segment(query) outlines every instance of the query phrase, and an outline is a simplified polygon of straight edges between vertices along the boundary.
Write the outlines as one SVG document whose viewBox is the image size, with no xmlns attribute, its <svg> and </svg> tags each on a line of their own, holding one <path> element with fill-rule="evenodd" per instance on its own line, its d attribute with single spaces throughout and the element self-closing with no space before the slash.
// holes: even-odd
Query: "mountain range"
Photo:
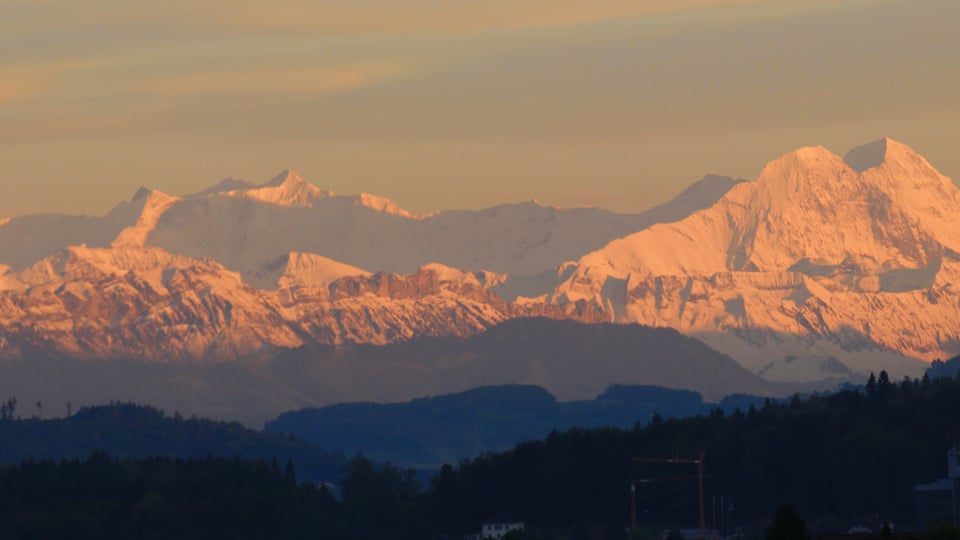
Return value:
<svg viewBox="0 0 960 540">
<path fill-rule="evenodd" d="M 823 147 L 802 148 L 774 160 L 752 182 L 709 175 L 666 204 L 631 215 L 590 208 L 559 209 L 532 202 L 419 215 L 402 209 L 393 201 L 367 194 L 339 196 L 286 171 L 262 185 L 229 179 L 201 192 L 177 197 L 144 188 L 103 217 L 28 215 L 0 220 L 0 359 L 13 360 L 42 355 L 88 360 L 137 360 L 194 364 L 273 358 L 302 347 L 384 345 L 433 336 L 475 336 L 509 319 L 537 317 L 669 327 L 701 340 L 757 375 L 773 381 L 814 381 L 886 370 L 893 376 L 919 375 L 929 361 L 960 353 L 960 210 L 958 187 L 907 145 L 884 138 L 839 157 Z"/>
</svg>

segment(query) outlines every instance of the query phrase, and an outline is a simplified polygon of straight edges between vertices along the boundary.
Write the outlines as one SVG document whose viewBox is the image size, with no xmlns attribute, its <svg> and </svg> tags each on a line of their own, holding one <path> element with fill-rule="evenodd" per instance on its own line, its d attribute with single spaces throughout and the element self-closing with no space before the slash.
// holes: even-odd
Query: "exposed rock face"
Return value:
<svg viewBox="0 0 960 540">
<path fill-rule="evenodd" d="M 10 358 L 34 350 L 86 359 L 130 359 L 201 362 L 230 360 L 313 343 L 337 345 L 356 343 L 384 344 L 429 335 L 474 335 L 506 319 L 519 316 L 543 316 L 594 321 L 602 317 L 587 305 L 555 306 L 536 304 L 525 306 L 508 303 L 486 289 L 503 277 L 483 272 L 468 273 L 433 265 L 406 276 L 386 273 L 342 277 L 325 286 L 295 284 L 273 290 L 259 290 L 242 282 L 240 275 L 213 261 L 172 255 L 158 248 L 73 248 L 51 256 L 22 272 L 5 276 L 0 294 L 0 357 Z"/>
<path fill-rule="evenodd" d="M 157 248 L 71 248 L 45 259 L 28 269 L 6 279 L 0 298 L 0 355 L 8 357 L 35 350 L 87 359 L 109 359 L 114 358 L 174 361 L 245 356 L 265 345 L 294 346 L 302 342 L 261 292 L 243 284 L 238 274 L 228 271 L 214 261 L 201 261 L 172 255 Z"/>
</svg>

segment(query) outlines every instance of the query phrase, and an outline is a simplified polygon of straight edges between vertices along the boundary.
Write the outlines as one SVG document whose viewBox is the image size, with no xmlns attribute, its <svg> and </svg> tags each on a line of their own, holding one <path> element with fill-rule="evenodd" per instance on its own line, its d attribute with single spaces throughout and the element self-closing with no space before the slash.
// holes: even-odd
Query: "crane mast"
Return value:
<svg viewBox="0 0 960 540">
<path fill-rule="evenodd" d="M 705 529 L 704 482 L 703 484 L 705 451 L 701 451 L 698 457 L 694 458 L 680 458 L 679 456 L 669 457 L 633 457 L 631 461 L 641 463 L 697 464 L 698 491 L 699 497 L 699 525 L 701 538 L 705 538 Z M 631 525 L 635 530 L 637 526 L 636 517 L 636 504 L 635 485 L 631 484 Z"/>
</svg>

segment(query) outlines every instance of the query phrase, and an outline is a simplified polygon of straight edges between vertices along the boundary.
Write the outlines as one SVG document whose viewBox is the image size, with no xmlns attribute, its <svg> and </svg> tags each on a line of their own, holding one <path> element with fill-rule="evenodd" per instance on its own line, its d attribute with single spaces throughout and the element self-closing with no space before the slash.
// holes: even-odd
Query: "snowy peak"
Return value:
<svg viewBox="0 0 960 540">
<path fill-rule="evenodd" d="M 708 339 L 711 344 L 741 360 L 750 356 L 743 351 L 758 351 L 750 368 L 761 371 L 776 363 L 767 376 L 790 378 L 825 376 L 815 365 L 803 376 L 791 362 L 806 352 L 810 343 L 823 339 L 833 343 L 820 354 L 825 362 L 842 354 L 846 366 L 861 372 L 876 370 L 865 351 L 894 351 L 905 358 L 944 358 L 957 354 L 958 294 L 953 285 L 960 280 L 960 190 L 909 147 L 888 138 L 853 150 L 845 161 L 822 146 L 802 148 L 770 162 L 755 181 L 736 185 L 714 205 L 674 223 L 657 225 L 617 240 L 577 261 L 575 273 L 558 286 L 548 300 L 561 305 L 580 298 L 603 310 L 610 320 L 667 326 Z"/>
<path fill-rule="evenodd" d="M 910 192 L 925 191 L 938 197 L 953 198 L 958 190 L 951 180 L 939 173 L 929 162 L 910 147 L 891 138 L 886 138 L 852 150 L 845 159 L 854 169 L 862 170 L 861 175 L 871 183 L 876 185 L 886 192 L 899 197 L 912 197 Z"/>
<path fill-rule="evenodd" d="M 872 168 L 879 167 L 886 159 L 887 149 L 889 138 L 884 138 L 853 149 L 848 152 L 844 158 L 845 161 L 851 168 L 860 173 Z"/>
<path fill-rule="evenodd" d="M 17 289 L 73 282 L 96 283 L 110 277 L 123 276 L 129 272 L 144 273 L 155 273 L 158 279 L 162 270 L 178 260 L 183 264 L 184 259 L 177 257 L 159 248 L 152 247 L 146 248 L 135 247 L 113 248 L 91 248 L 84 245 L 68 247 L 41 260 L 30 267 L 10 276 L 0 289 Z"/>
<path fill-rule="evenodd" d="M 649 275 L 690 275 L 709 276 L 717 272 L 736 271 L 782 272 L 802 260 L 822 260 L 836 266 L 851 257 L 869 260 L 887 268 L 918 268 L 926 265 L 941 253 L 960 249 L 960 228 L 950 216 L 960 217 L 957 189 L 906 146 L 886 138 L 857 154 L 875 159 L 880 148 L 884 151 L 884 164 L 859 173 L 838 156 L 822 146 L 800 148 L 773 161 L 764 168 L 756 181 L 737 184 L 712 207 L 669 225 L 658 225 L 610 243 L 603 249 L 582 258 L 577 274 L 581 284 L 588 282 L 596 295 L 606 276 L 623 279 L 630 274 Z"/>
<path fill-rule="evenodd" d="M 681 201 L 693 201 L 698 202 L 708 200 L 714 202 L 723 196 L 734 186 L 747 181 L 743 179 L 713 174 L 708 174 L 698 181 L 693 183 L 678 195 L 676 200 Z"/>
<path fill-rule="evenodd" d="M 768 164 L 761 172 L 756 183 L 770 191 L 776 191 L 785 197 L 811 190 L 832 189 L 837 183 L 845 178 L 855 177 L 855 175 L 841 158 L 822 146 L 801 148 L 786 154 Z"/>
<path fill-rule="evenodd" d="M 123 229 L 111 243 L 112 247 L 142 247 L 146 245 L 147 239 L 165 212 L 182 199 L 168 195 L 159 191 L 140 188 L 135 195 L 130 204 L 131 208 L 137 209 L 139 214 L 134 224 Z M 124 212 L 118 209 L 118 213 Z"/>
<path fill-rule="evenodd" d="M 824 166 L 833 167 L 842 162 L 841 158 L 825 147 L 821 145 L 802 147 L 787 153 L 768 164 L 767 168 L 771 168 L 775 170 L 793 169 L 806 170 L 823 168 Z"/>
<path fill-rule="evenodd" d="M 684 218 L 697 211 L 709 208 L 736 186 L 748 182 L 743 179 L 735 179 L 730 177 L 711 174 L 692 184 L 674 198 L 646 212 L 652 223 L 670 223 Z"/>
<path fill-rule="evenodd" d="M 739 246 L 745 249 L 742 254 L 761 266 L 755 267 L 771 270 L 787 261 L 794 262 L 800 257 L 816 257 L 821 250 L 827 250 L 818 256 L 841 257 L 849 249 L 857 249 L 859 240 L 870 236 L 871 208 L 878 210 L 889 198 L 850 167 L 838 156 L 821 146 L 803 148 L 787 154 L 768 164 L 755 182 L 738 186 L 720 203 L 726 212 L 739 216 L 732 230 Z M 853 233 L 850 228 L 860 222 L 866 227 Z M 781 260 L 777 253 L 788 254 L 787 260 Z M 749 269 L 735 265 L 730 269 Z M 723 213 L 715 207 L 713 214 Z M 745 262 L 743 257 L 734 258 Z"/>
<path fill-rule="evenodd" d="M 426 217 L 406 211 L 390 199 L 365 193 L 353 195 L 339 196 L 328 190 L 323 190 L 302 178 L 299 174 L 287 168 L 268 182 L 258 185 L 251 185 L 242 181 L 228 179 L 213 187 L 186 198 L 216 195 L 251 199 L 276 206 L 289 207 L 314 208 L 323 200 L 335 204 L 350 204 L 367 208 L 379 212 L 414 219 L 421 219 Z"/>
<path fill-rule="evenodd" d="M 479 271 L 465 271 L 438 263 L 430 263 L 421 267 L 419 271 L 431 272 L 437 276 L 438 281 L 442 284 L 457 284 L 462 285 L 467 284 L 476 286 L 483 289 L 489 289 L 504 284 L 507 280 L 508 276 L 504 274 L 481 270 Z"/>
<path fill-rule="evenodd" d="M 394 215 L 411 219 L 422 219 L 430 216 L 434 214 L 423 215 L 412 213 L 402 208 L 390 199 L 365 193 L 361 193 L 351 197 L 356 205 L 362 206 L 379 212 Z"/>
<path fill-rule="evenodd" d="M 181 198 L 143 188 L 102 218 L 67 216 L 26 216 L 0 222 L 0 264 L 0 300 L 0 359 L 40 347 L 88 358 L 140 357 L 152 359 L 233 358 L 306 343 L 384 343 L 437 334 L 470 335 L 506 318 L 544 316 L 668 326 L 702 338 L 768 378 L 813 379 L 847 370 L 866 372 L 922 365 L 910 358 L 946 358 L 960 351 L 960 190 L 905 144 L 884 139 L 850 151 L 845 160 L 821 146 L 802 148 L 770 162 L 754 182 L 709 175 L 669 202 L 640 214 L 620 214 L 592 208 L 557 209 L 530 202 L 420 216 L 405 211 L 390 199 L 367 194 L 340 196 L 320 189 L 289 169 L 264 184 L 228 179 L 204 191 Z"/>
<path fill-rule="evenodd" d="M 315 200 L 330 197 L 332 193 L 325 191 L 306 181 L 296 173 L 288 169 L 278 175 L 268 182 L 254 188 L 225 192 L 224 195 L 244 197 L 275 205 L 289 207 L 312 207 Z"/>
<path fill-rule="evenodd" d="M 903 164 L 927 162 L 908 146 L 890 138 L 886 137 L 881 139 L 853 149 L 847 153 L 844 159 L 849 166 L 859 173 L 888 164 L 898 163 Z"/>
<path fill-rule="evenodd" d="M 864 182 L 881 195 L 876 199 L 884 212 L 879 214 L 878 226 L 889 230 L 897 218 L 906 226 L 922 231 L 922 237 L 934 240 L 944 252 L 960 253 L 960 191 L 953 181 L 936 170 L 928 161 L 906 145 L 888 138 L 854 150 L 847 157 L 858 165 L 876 164 L 859 174 Z M 891 214 L 885 207 L 895 208 L 900 215 Z"/>
<path fill-rule="evenodd" d="M 60 254 L 64 263 L 76 264 L 81 262 L 98 268 L 106 273 L 123 274 L 130 271 L 143 272 L 166 267 L 174 261 L 181 259 L 160 248 L 155 247 L 109 248 L 92 248 L 82 245 L 69 247 Z"/>
<path fill-rule="evenodd" d="M 299 174 L 294 171 L 287 169 L 259 188 L 246 192 L 264 201 L 287 206 L 315 206 L 314 202 L 319 199 L 341 199 L 350 201 L 355 205 L 364 207 L 379 212 L 414 219 L 426 217 L 406 211 L 390 199 L 366 193 L 360 193 L 355 195 L 337 196 L 331 191 L 324 191 L 303 179 Z"/>
<path fill-rule="evenodd" d="M 846 155 L 845 160 L 849 166 L 860 173 L 868 182 L 877 186 L 884 191 L 900 199 L 909 199 L 915 197 L 922 190 L 932 196 L 953 199 L 957 197 L 957 189 L 954 183 L 938 171 L 924 158 L 908 145 L 889 138 L 885 138 L 853 149 Z"/>
<path fill-rule="evenodd" d="M 269 181 L 262 187 L 280 187 L 286 185 L 294 186 L 307 183 L 298 173 L 290 169 L 286 169 Z"/>
<path fill-rule="evenodd" d="M 133 195 L 130 202 L 135 203 L 150 196 L 154 190 L 143 186 L 141 186 Z"/>
<path fill-rule="evenodd" d="M 183 196 L 186 199 L 201 198 L 226 192 L 244 190 L 257 187 L 249 182 L 239 179 L 228 177 L 215 185 L 202 191 Z"/>
<path fill-rule="evenodd" d="M 325 288 L 338 279 L 348 276 L 371 276 L 371 272 L 315 254 L 298 252 L 291 252 L 278 260 L 273 267 L 279 271 L 279 276 L 275 281 L 275 285 L 281 289 L 299 286 Z"/>
</svg>

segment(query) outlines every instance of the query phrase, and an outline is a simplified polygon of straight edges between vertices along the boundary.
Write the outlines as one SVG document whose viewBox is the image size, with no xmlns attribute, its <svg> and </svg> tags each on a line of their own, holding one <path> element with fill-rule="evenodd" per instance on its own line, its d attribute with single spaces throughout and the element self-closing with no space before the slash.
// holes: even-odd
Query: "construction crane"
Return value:
<svg viewBox="0 0 960 540">
<path fill-rule="evenodd" d="M 697 475 L 686 475 L 682 476 L 671 476 L 651 478 L 641 478 L 630 481 L 631 495 L 630 509 L 631 513 L 631 526 L 634 531 L 638 528 L 637 516 L 637 501 L 636 496 L 637 485 L 648 484 L 658 482 L 667 482 L 681 480 L 689 480 L 697 478 Z"/>
<path fill-rule="evenodd" d="M 699 491 L 699 526 L 701 534 L 701 538 L 705 538 L 705 532 L 706 528 L 705 523 L 704 488 L 703 480 L 705 451 L 701 451 L 698 457 L 694 458 L 666 457 L 633 457 L 630 461 L 641 463 L 658 463 L 681 464 L 696 464 L 698 468 L 697 474 Z M 631 525 L 635 530 L 637 526 L 635 484 L 631 484 Z"/>
</svg>

